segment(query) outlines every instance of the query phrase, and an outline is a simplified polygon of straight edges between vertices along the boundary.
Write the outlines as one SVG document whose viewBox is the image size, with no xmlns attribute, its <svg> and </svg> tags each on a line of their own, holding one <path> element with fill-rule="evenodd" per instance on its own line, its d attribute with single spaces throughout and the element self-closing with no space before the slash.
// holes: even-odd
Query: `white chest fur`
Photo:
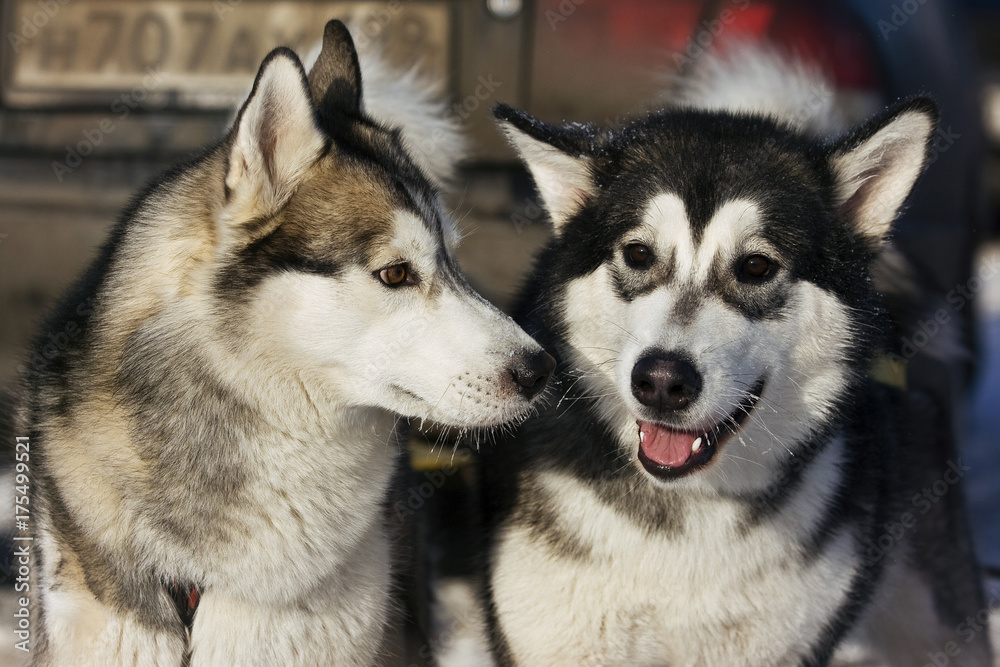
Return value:
<svg viewBox="0 0 1000 667">
<path fill-rule="evenodd" d="M 376 568 L 387 577 L 389 569 L 387 549 L 376 549 L 378 562 L 372 562 L 374 545 L 385 543 L 380 511 L 399 448 L 393 433 L 394 419 L 386 418 L 380 428 L 347 429 L 326 441 L 300 441 L 289 436 L 273 445 L 256 468 L 242 495 L 244 502 L 224 508 L 228 516 L 222 518 L 240 527 L 241 539 L 199 545 L 199 549 L 212 551 L 208 559 L 196 558 L 202 565 L 225 562 L 225 567 L 200 573 L 207 586 L 236 587 L 244 595 L 255 586 L 263 598 L 309 596 L 311 589 L 330 576 L 356 577 L 353 567 Z M 359 551 L 370 555 L 361 563 L 355 555 Z"/>
<path fill-rule="evenodd" d="M 741 508 L 735 501 L 718 498 L 686 505 L 685 530 L 679 535 L 656 534 L 634 524 L 596 497 L 586 485 L 567 475 L 543 472 L 538 479 L 552 497 L 559 530 L 577 540 L 588 554 L 579 558 L 557 553 L 529 527 L 509 526 L 502 535 L 493 569 L 493 591 L 501 626 L 511 650 L 519 664 L 658 665 L 794 665 L 842 602 L 855 570 L 854 541 L 846 532 L 836 535 L 816 558 L 805 559 L 795 538 L 798 529 L 817 520 L 824 504 L 823 491 L 812 489 L 810 502 L 795 497 L 777 517 L 748 531 L 740 530 Z M 816 461 L 813 477 L 837 459 L 835 451 Z"/>
</svg>

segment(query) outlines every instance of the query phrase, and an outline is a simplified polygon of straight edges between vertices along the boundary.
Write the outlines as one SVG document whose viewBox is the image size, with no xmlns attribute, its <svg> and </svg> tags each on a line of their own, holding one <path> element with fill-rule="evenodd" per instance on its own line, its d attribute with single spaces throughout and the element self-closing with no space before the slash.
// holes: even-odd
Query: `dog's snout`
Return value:
<svg viewBox="0 0 1000 667">
<path fill-rule="evenodd" d="M 525 351 L 517 355 L 511 368 L 511 373 L 516 389 L 520 395 L 527 399 L 531 399 L 538 395 L 544 388 L 555 367 L 556 362 L 553 357 L 544 351 L 534 352 Z"/>
<path fill-rule="evenodd" d="M 632 393 L 639 402 L 654 409 L 675 411 L 682 410 L 694 402 L 700 393 L 702 385 L 702 378 L 692 363 L 678 354 L 658 352 L 643 355 L 636 363 L 632 370 L 631 379 Z"/>
</svg>

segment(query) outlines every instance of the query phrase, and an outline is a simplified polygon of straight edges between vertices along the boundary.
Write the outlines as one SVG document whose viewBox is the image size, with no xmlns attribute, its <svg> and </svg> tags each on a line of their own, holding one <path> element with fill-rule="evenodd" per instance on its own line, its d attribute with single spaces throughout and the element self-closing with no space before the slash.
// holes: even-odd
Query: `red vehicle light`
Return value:
<svg viewBox="0 0 1000 667">
<path fill-rule="evenodd" d="M 529 103 L 535 113 L 553 120 L 572 119 L 602 121 L 649 101 L 663 85 L 652 74 L 692 65 L 702 53 L 736 42 L 767 40 L 820 66 L 840 89 L 868 91 L 879 87 L 878 59 L 870 37 L 853 16 L 836 4 L 803 6 L 790 0 L 727 0 L 718 4 L 700 0 L 581 0 L 541 0 L 537 3 Z"/>
</svg>

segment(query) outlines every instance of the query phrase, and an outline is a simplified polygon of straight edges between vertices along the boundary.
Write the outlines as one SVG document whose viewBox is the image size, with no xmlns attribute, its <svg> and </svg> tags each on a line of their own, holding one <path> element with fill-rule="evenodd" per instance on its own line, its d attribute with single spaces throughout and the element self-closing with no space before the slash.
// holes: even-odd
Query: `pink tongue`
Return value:
<svg viewBox="0 0 1000 667">
<path fill-rule="evenodd" d="M 640 447 L 647 458 L 660 465 L 672 467 L 679 467 L 685 464 L 691 456 L 693 443 L 699 435 L 675 431 L 656 424 L 639 421 L 641 437 Z"/>
</svg>

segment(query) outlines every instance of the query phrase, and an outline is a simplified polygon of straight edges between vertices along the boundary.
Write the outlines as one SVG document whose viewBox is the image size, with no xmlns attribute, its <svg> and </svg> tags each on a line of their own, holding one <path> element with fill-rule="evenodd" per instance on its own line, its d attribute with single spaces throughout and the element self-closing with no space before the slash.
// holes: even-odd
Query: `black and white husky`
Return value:
<svg viewBox="0 0 1000 667">
<path fill-rule="evenodd" d="M 343 23 L 329 23 L 322 51 L 308 76 L 295 53 L 279 48 L 267 57 L 229 135 L 194 160 L 154 182 L 127 210 L 91 271 L 48 326 L 27 375 L 20 435 L 30 454 L 33 487 L 32 664 L 50 666 L 369 665 L 377 657 L 389 609 L 390 557 L 381 506 L 401 450 L 400 415 L 427 418 L 459 429 L 497 425 L 526 414 L 554 364 L 536 342 L 466 285 L 452 256 L 453 235 L 428 179 L 445 176 L 420 169 L 450 166 L 440 156 L 411 156 L 403 145 L 442 120 L 411 111 L 435 110 L 417 90 L 374 91 L 387 107 L 363 109 L 358 57 Z M 372 119 L 408 117 L 419 125 L 398 130 Z"/>
<path fill-rule="evenodd" d="M 521 311 L 520 324 L 557 355 L 561 398 L 487 453 L 483 467 L 489 522 L 487 595 L 494 648 L 503 665 L 817 665 L 859 658 L 862 643 L 882 662 L 920 666 L 939 653 L 955 664 L 988 665 L 987 633 L 960 633 L 962 621 L 982 607 L 961 508 L 962 460 L 935 460 L 931 410 L 901 390 L 875 380 L 869 371 L 889 349 L 889 322 L 871 277 L 898 213 L 924 165 L 937 114 L 933 102 L 916 98 L 893 106 L 834 142 L 820 140 L 792 113 L 686 106 L 654 112 L 611 133 L 579 125 L 553 127 L 504 105 L 495 110 L 502 128 L 528 167 L 553 223 L 553 238 L 539 256 Z M 741 75 L 789 76 L 800 84 L 805 71 L 756 63 Z M 703 80 L 700 93 L 720 93 Z"/>
</svg>

